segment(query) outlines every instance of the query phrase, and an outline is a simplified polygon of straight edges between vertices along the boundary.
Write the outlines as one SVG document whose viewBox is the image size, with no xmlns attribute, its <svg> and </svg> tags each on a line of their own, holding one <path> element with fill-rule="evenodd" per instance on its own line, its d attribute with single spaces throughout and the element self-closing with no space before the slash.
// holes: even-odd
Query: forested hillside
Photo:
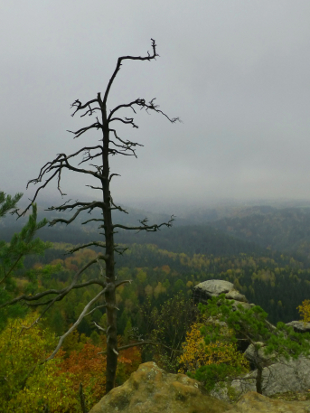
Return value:
<svg viewBox="0 0 310 413">
<path fill-rule="evenodd" d="M 152 308 L 159 310 L 161 305 L 180 291 L 189 298 L 193 287 L 198 283 L 210 279 L 222 279 L 233 282 L 238 290 L 245 294 L 250 301 L 263 307 L 269 315 L 272 322 L 283 321 L 287 322 L 298 318 L 297 306 L 305 299 L 310 297 L 310 268 L 290 256 L 268 251 L 264 253 L 243 253 L 215 255 L 211 254 L 194 254 L 178 253 L 162 249 L 150 244 L 132 244 L 123 255 L 117 257 L 117 274 L 119 279 L 130 279 L 134 282 L 118 291 L 118 305 L 120 309 L 120 329 L 122 333 L 128 322 L 144 331 L 144 326 L 139 320 L 141 307 L 149 300 Z M 90 249 L 75 253 L 71 256 L 63 255 L 70 245 L 55 244 L 55 248 L 46 251 L 45 256 L 41 258 L 35 257 L 26 259 L 26 265 L 30 267 L 49 263 L 62 265 L 62 270 L 56 274 L 49 280 L 44 281 L 44 288 L 60 288 L 71 279 L 75 271 L 91 257 L 95 255 L 94 251 Z M 55 314 L 51 317 L 56 317 L 58 325 L 63 325 L 73 320 L 73 314 L 77 314 L 84 304 L 83 298 L 77 290 L 75 299 L 68 301 L 64 300 L 55 306 Z M 90 325 L 82 331 L 89 334 L 94 328 Z M 71 307 L 72 318 L 65 312 Z M 91 270 L 95 275 L 99 270 L 95 268 Z M 78 310 L 74 304 L 79 303 Z M 93 276 L 89 272 L 86 277 Z"/>
<path fill-rule="evenodd" d="M 287 208 L 281 209 L 271 208 L 268 210 L 260 210 L 252 214 L 226 217 L 211 223 L 212 226 L 238 238 L 256 243 L 264 247 L 268 247 L 274 250 L 283 251 L 287 251 L 296 253 L 310 257 L 310 208 Z"/>
<path fill-rule="evenodd" d="M 133 325 L 141 324 L 135 315 L 148 297 L 153 307 L 158 309 L 160 305 L 181 290 L 189 298 L 193 285 L 211 278 L 225 279 L 234 282 L 235 286 L 246 295 L 250 301 L 262 306 L 268 313 L 271 321 L 290 321 L 299 317 L 296 308 L 304 299 L 310 298 L 310 270 L 307 252 L 310 242 L 310 208 L 293 208 L 279 209 L 272 207 L 252 207 L 227 210 L 232 216 L 206 224 L 173 226 L 169 229 L 165 228 L 155 233 L 118 231 L 115 241 L 129 248 L 123 256 L 117 256 L 117 269 L 119 277 L 133 279 L 133 283 L 125 288 L 124 297 L 120 296 L 120 327 L 122 332 L 129 321 Z M 71 257 L 64 256 L 64 243 L 75 245 L 102 239 L 92 228 L 87 232 L 82 225 L 70 227 L 61 225 L 57 227 L 45 227 L 40 230 L 39 237 L 43 240 L 54 242 L 57 247 L 46 251 L 44 258 L 29 258 L 25 261 L 29 267 L 40 262 L 47 264 L 60 259 L 64 269 L 54 277 L 52 283 L 68 281 L 74 271 L 83 261 L 83 255 L 77 253 Z M 1 227 L 1 238 L 8 241 L 17 227 L 9 226 Z M 130 219 L 135 221 L 138 215 L 137 211 Z M 69 319 L 61 309 L 64 319 Z M 88 334 L 94 329 L 89 327 Z"/>
<path fill-rule="evenodd" d="M 132 280 L 129 284 L 120 285 L 116 293 L 118 340 L 118 346 L 125 346 L 120 355 L 117 376 L 117 384 L 121 384 L 142 361 L 153 360 L 168 371 L 177 371 L 186 335 L 197 316 L 197 310 L 191 301 L 193 286 L 208 279 L 220 279 L 229 281 L 252 302 L 260 306 L 269 314 L 268 318 L 274 324 L 279 321 L 289 322 L 300 318 L 296 307 L 310 297 L 310 267 L 308 257 L 300 250 L 289 252 L 278 251 L 267 242 L 272 233 L 279 242 L 286 232 L 289 240 L 293 232 L 300 243 L 305 232 L 294 231 L 294 220 L 306 227 L 307 211 L 295 210 L 290 211 L 265 208 L 249 215 L 244 210 L 234 211 L 234 217 L 227 217 L 212 223 L 220 229 L 205 224 L 176 226 L 153 233 L 127 233 L 120 230 L 116 235 L 116 240 L 125 253 L 116 256 L 116 269 L 117 281 Z M 86 248 L 72 253 L 68 252 L 83 243 L 102 239 L 93 229 L 85 231 L 83 225 L 70 227 L 60 225 L 54 228 L 42 227 L 37 234 L 42 239 L 53 243 L 43 256 L 37 254 L 25 257 L 25 268 L 15 269 L 16 285 L 11 285 L 16 294 L 33 294 L 45 291 L 64 291 L 81 268 L 97 257 L 98 247 Z M 106 369 L 106 358 L 100 354 L 105 351 L 106 341 L 101 329 L 107 329 L 107 320 L 104 299 L 97 300 L 97 306 L 81 321 L 76 330 L 65 339 L 53 370 L 35 379 L 43 385 L 38 392 L 44 394 L 44 382 L 49 381 L 60 387 L 64 379 L 71 390 L 67 403 L 75 403 L 79 382 L 84 381 L 89 406 L 100 398 L 105 381 L 102 371 Z M 89 301 L 100 293 L 100 286 L 92 283 L 104 271 L 97 262 L 80 275 L 79 282 L 87 285 L 87 289 L 77 288 L 54 304 L 44 316 L 44 334 L 51 334 L 51 338 L 37 341 L 41 351 L 51 352 L 57 337 L 63 335 L 75 322 Z M 51 293 L 30 306 L 10 307 L 10 315 L 33 317 L 31 308 L 42 311 L 40 305 L 53 299 L 55 295 Z M 7 335 L 19 332 L 6 330 L 14 324 L 8 322 L 7 307 L 1 310 L 3 346 L 7 341 Z M 9 241 L 18 227 L 2 225 L 1 238 Z M 135 343 L 142 340 L 151 341 L 153 345 L 126 348 L 126 344 Z M 244 231 L 247 226 L 254 228 L 251 237 Z M 42 333 L 30 330 L 29 340 L 33 335 Z M 24 276 L 32 273 L 33 283 Z M 264 234 L 261 238 L 255 238 L 255 227 L 258 234 Z M 16 318 L 16 323 L 21 323 L 21 319 Z M 53 399 L 53 391 L 48 398 Z M 271 230 L 268 234 L 268 224 Z"/>
<path fill-rule="evenodd" d="M 246 253 L 261 253 L 265 249 L 253 242 L 245 241 L 229 235 L 224 232 L 205 224 L 204 225 L 178 226 L 174 226 L 171 228 L 164 228 L 154 233 L 142 232 L 131 232 L 120 230 L 115 234 L 116 241 L 123 244 L 132 244 L 136 243 L 143 244 L 155 244 L 160 248 L 175 252 L 190 254 L 212 254 L 216 255 Z M 71 243 L 71 244 L 86 243 L 92 240 L 102 240 L 101 234 L 94 230 L 88 231 L 83 227 L 75 225 L 71 227 L 67 227 L 64 225 L 56 227 L 46 227 L 41 229 L 39 235 L 41 239 L 45 241 Z M 15 226 L 1 228 L 1 235 L 2 239 L 9 241 L 14 232 L 18 232 L 19 228 Z"/>
</svg>

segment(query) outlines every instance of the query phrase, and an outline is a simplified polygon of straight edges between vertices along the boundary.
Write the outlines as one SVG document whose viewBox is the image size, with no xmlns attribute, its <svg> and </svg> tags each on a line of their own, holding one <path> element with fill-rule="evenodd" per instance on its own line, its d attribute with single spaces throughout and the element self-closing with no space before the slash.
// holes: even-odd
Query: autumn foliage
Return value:
<svg viewBox="0 0 310 413">
<path fill-rule="evenodd" d="M 306 323 L 310 322 L 310 300 L 304 300 L 301 305 L 300 304 L 297 308 L 301 316 L 303 321 Z"/>
<path fill-rule="evenodd" d="M 80 383 L 82 383 L 87 404 L 89 408 L 101 399 L 105 393 L 106 377 L 106 356 L 102 354 L 105 350 L 105 344 L 103 339 L 103 344 L 101 347 L 93 345 L 89 342 L 83 345 L 82 349 L 79 351 L 73 350 L 69 356 L 60 363 L 60 371 L 63 373 L 68 373 L 73 375 L 72 385 L 76 394 L 78 394 Z M 117 384 L 121 384 L 128 379 L 131 373 L 136 370 L 141 361 L 141 356 L 140 351 L 136 346 L 122 351 L 118 359 Z"/>
<path fill-rule="evenodd" d="M 245 370 L 249 367 L 247 361 L 242 354 L 238 351 L 235 343 L 231 342 L 231 343 L 220 340 L 206 344 L 204 337 L 201 332 L 203 325 L 202 323 L 194 323 L 186 336 L 186 341 L 183 347 L 183 353 L 179 359 L 181 367 L 179 371 L 184 373 L 188 372 L 192 372 L 203 366 L 226 364 L 232 367 L 240 368 Z"/>
<path fill-rule="evenodd" d="M 106 369 L 106 358 L 103 354 L 97 354 L 102 351 L 102 348 L 95 346 L 90 343 L 85 343 L 81 351 L 74 350 L 69 357 L 63 359 L 59 366 L 60 368 L 60 374 L 65 374 L 69 373 L 73 378 L 71 385 L 75 393 L 78 394 L 80 383 L 83 383 L 83 389 L 87 403 L 87 407 L 91 407 L 95 403 L 99 401 L 104 394 L 106 381 L 105 373 Z"/>
<path fill-rule="evenodd" d="M 80 412 L 79 387 L 82 382 L 87 409 L 91 408 L 105 393 L 106 377 L 106 360 L 104 339 L 101 346 L 96 346 L 83 336 L 81 341 L 76 332 L 70 342 L 72 348 L 68 351 L 60 350 L 56 358 L 46 363 L 40 364 L 53 350 L 57 340 L 54 334 L 47 329 L 43 329 L 37 324 L 28 329 L 23 327 L 29 327 L 35 319 L 36 314 L 28 315 L 25 319 L 8 320 L 7 327 L 0 333 L 0 398 L 1 402 L 0 411 L 30 413 L 41 412 L 48 407 L 50 413 Z M 141 356 L 140 351 L 136 346 L 122 351 L 119 357 L 119 363 L 117 375 L 117 383 L 122 384 L 137 367 L 141 362 Z"/>
<path fill-rule="evenodd" d="M 23 319 L 9 320 L 6 327 L 0 335 L 0 368 L 1 384 L 0 389 L 1 411 L 8 413 L 19 412 L 28 413 L 41 412 L 44 406 L 48 406 L 51 412 L 63 412 L 68 411 L 73 412 L 78 411 L 78 400 L 72 386 L 72 381 L 73 377 L 68 373 L 60 374 L 59 364 L 62 362 L 60 356 L 46 364 L 40 364 L 50 353 L 55 345 L 56 341 L 55 335 L 46 329 L 41 329 L 37 324 L 28 330 L 22 326 L 29 327 L 35 318 L 34 315 L 30 315 Z"/>
</svg>

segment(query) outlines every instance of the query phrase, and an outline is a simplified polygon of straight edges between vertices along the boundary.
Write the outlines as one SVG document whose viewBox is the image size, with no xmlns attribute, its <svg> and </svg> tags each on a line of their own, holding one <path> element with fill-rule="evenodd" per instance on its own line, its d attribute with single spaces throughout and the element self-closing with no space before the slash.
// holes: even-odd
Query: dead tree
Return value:
<svg viewBox="0 0 310 413">
<path fill-rule="evenodd" d="M 58 154 L 52 161 L 46 163 L 41 169 L 37 178 L 30 180 L 27 185 L 32 184 L 39 184 L 31 203 L 20 215 L 24 214 L 36 200 L 39 193 L 44 188 L 55 178 L 57 182 L 57 187 L 61 195 L 65 195 L 61 189 L 61 183 L 62 173 L 66 170 L 72 171 L 77 174 L 81 174 L 95 180 L 96 184 L 86 185 L 100 193 L 100 201 L 84 202 L 79 200 L 74 202 L 70 200 L 58 206 L 52 206 L 48 210 L 61 212 L 68 211 L 73 212 L 69 219 L 60 218 L 50 221 L 51 226 L 60 223 L 69 224 L 75 220 L 79 214 L 85 211 L 90 213 L 95 210 L 99 210 L 101 218 L 91 218 L 82 223 L 98 221 L 98 229 L 103 235 L 103 242 L 94 241 L 72 249 L 71 253 L 80 249 L 92 246 L 100 247 L 103 251 L 95 258 L 77 272 L 69 286 L 61 290 L 49 290 L 31 296 L 23 295 L 11 300 L 9 304 L 20 302 L 43 308 L 39 318 L 55 303 L 61 300 L 70 293 L 73 289 L 82 288 L 95 284 L 101 287 L 100 292 L 89 301 L 76 321 L 64 335 L 60 337 L 58 344 L 54 352 L 46 361 L 54 357 L 65 339 L 80 323 L 84 317 L 92 313 L 95 309 L 105 307 L 107 316 L 107 354 L 106 389 L 107 393 L 114 387 L 116 373 L 118 352 L 117 341 L 117 324 L 116 289 L 121 285 L 131 280 L 117 282 L 115 274 L 115 253 L 122 253 L 122 248 L 114 243 L 114 234 L 117 229 L 140 231 L 157 231 L 163 226 L 170 227 L 173 219 L 161 224 L 149 225 L 146 219 L 140 221 L 139 226 L 127 226 L 112 223 L 112 210 L 126 211 L 114 202 L 110 192 L 111 179 L 117 174 L 110 171 L 109 161 L 110 155 L 136 156 L 136 149 L 140 144 L 120 137 L 114 125 L 119 122 L 134 128 L 138 128 L 133 117 L 124 117 L 119 115 L 120 110 L 128 109 L 136 113 L 137 108 L 162 115 L 172 123 L 177 122 L 179 118 L 169 118 L 155 103 L 155 98 L 149 101 L 139 98 L 127 103 L 121 103 L 108 112 L 108 98 L 115 79 L 123 63 L 128 60 L 137 61 L 153 61 L 158 56 L 155 41 L 151 38 L 152 52 L 143 57 L 139 56 L 125 56 L 118 58 L 116 67 L 108 83 L 103 98 L 99 92 L 95 98 L 83 103 L 78 99 L 72 104 L 73 112 L 72 116 L 79 113 L 80 117 L 91 116 L 95 118 L 94 122 L 71 133 L 77 139 L 89 131 L 96 130 L 101 133 L 100 144 L 85 146 L 70 155 L 63 153 Z M 99 267 L 99 276 L 86 282 L 80 282 L 81 274 L 88 268 L 96 263 Z M 104 303 L 96 306 L 96 302 L 104 296 Z M 73 165 L 76 159 L 80 160 L 78 166 Z"/>
</svg>

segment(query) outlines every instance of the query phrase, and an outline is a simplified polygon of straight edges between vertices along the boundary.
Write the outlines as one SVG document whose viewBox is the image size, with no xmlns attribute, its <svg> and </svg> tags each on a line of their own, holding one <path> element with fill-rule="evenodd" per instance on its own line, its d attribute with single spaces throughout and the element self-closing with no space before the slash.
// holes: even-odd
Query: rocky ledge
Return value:
<svg viewBox="0 0 310 413">
<path fill-rule="evenodd" d="M 310 413 L 310 403 L 305 401 L 293 402 L 278 400 L 273 400 L 253 392 L 248 392 L 234 405 L 221 401 L 208 395 L 203 388 L 200 383 L 182 374 L 170 374 L 161 369 L 153 362 L 148 362 L 140 365 L 137 371 L 133 373 L 127 381 L 121 386 L 114 389 L 105 396 L 91 409 L 89 413 L 226 413 L 277 413 L 281 412 L 292 413 Z"/>
</svg>

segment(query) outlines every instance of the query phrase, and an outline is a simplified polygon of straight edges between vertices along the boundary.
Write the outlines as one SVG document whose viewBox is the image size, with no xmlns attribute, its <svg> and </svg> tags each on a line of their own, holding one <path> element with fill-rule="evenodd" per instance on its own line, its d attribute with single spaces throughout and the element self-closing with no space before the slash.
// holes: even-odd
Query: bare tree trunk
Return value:
<svg viewBox="0 0 310 413">
<path fill-rule="evenodd" d="M 109 149 L 109 130 L 105 104 L 103 103 L 101 107 L 102 116 L 103 132 L 102 168 L 102 181 L 103 203 L 104 206 L 102 210 L 103 215 L 105 240 L 106 244 L 105 249 L 106 259 L 105 263 L 106 267 L 106 273 L 107 287 L 105 294 L 107 321 L 107 359 L 106 382 L 106 392 L 108 393 L 115 385 L 115 381 L 117 365 L 117 358 L 118 354 L 117 347 L 117 314 L 116 310 L 115 277 L 115 267 L 114 254 L 115 250 L 114 243 L 114 232 L 112 220 L 112 209 L 110 189 Z"/>
<path fill-rule="evenodd" d="M 147 219 L 141 220 L 139 226 L 128 226 L 112 223 L 112 210 L 117 210 L 128 213 L 120 206 L 115 204 L 110 194 L 110 183 L 113 176 L 118 174 L 110 174 L 109 159 L 110 155 L 136 156 L 136 149 L 140 144 L 118 136 L 116 128 L 111 126 L 119 123 L 137 128 L 133 117 L 125 117 L 118 115 L 120 110 L 130 109 L 135 114 L 137 109 L 143 109 L 147 112 L 154 112 L 164 116 L 172 123 L 177 122 L 179 118 L 169 118 L 155 103 L 155 98 L 148 102 L 140 98 L 126 103 L 122 103 L 107 112 L 107 101 L 113 83 L 124 61 L 130 60 L 137 61 L 153 61 L 157 56 L 155 40 L 151 39 L 152 52 L 143 57 L 139 56 L 123 56 L 118 58 L 116 67 L 107 85 L 103 99 L 100 91 L 95 98 L 83 103 L 78 99 L 73 102 L 72 107 L 75 108 L 73 116 L 78 112 L 80 117 L 89 116 L 96 116 L 96 121 L 76 131 L 70 131 L 76 139 L 93 129 L 102 131 L 102 143 L 91 146 L 84 146 L 74 153 L 70 154 L 60 153 L 52 161 L 48 162 L 41 168 L 38 177 L 29 181 L 27 187 L 31 183 L 40 185 L 30 203 L 21 215 L 24 215 L 35 201 L 40 191 L 56 177 L 57 187 L 62 196 L 67 195 L 62 192 L 60 185 L 63 171 L 67 170 L 96 180 L 98 186 L 86 185 L 101 192 L 102 201 L 95 200 L 90 202 L 77 201 L 73 202 L 68 201 L 59 206 L 52 206 L 48 210 L 62 212 L 76 210 L 70 219 L 58 218 L 49 222 L 51 226 L 60 223 L 69 224 L 74 221 L 79 214 L 86 212 L 90 213 L 96 209 L 100 211 L 102 218 L 91 218 L 82 223 L 99 222 L 98 230 L 104 235 L 105 242 L 94 241 L 76 247 L 68 252 L 71 253 L 87 247 L 94 246 L 102 248 L 104 253 L 98 255 L 75 274 L 70 285 L 60 290 L 48 290 L 29 296 L 24 294 L 3 305 L 13 304 L 20 301 L 29 302 L 33 305 L 43 306 L 43 310 L 34 324 L 57 302 L 61 300 L 74 289 L 96 284 L 103 289 L 87 303 L 76 321 L 60 338 L 55 350 L 44 362 L 53 358 L 62 345 L 65 338 L 79 325 L 83 318 L 91 314 L 98 308 L 105 307 L 107 316 L 107 351 L 106 392 L 110 391 L 115 385 L 118 352 L 117 345 L 117 321 L 116 288 L 125 283 L 131 282 L 131 280 L 125 280 L 117 282 L 115 274 L 115 252 L 122 254 L 123 250 L 114 244 L 114 233 L 116 228 L 138 231 L 144 230 L 153 232 L 164 226 L 170 227 L 174 217 L 167 222 L 159 224 L 147 225 Z M 100 265 L 101 275 L 96 279 L 90 279 L 85 282 L 81 282 L 80 277 L 83 272 L 96 263 Z M 76 166 L 72 161 L 82 155 L 82 161 Z M 48 297 L 46 301 L 34 305 L 33 301 L 42 299 Z M 105 273 L 104 275 L 99 261 L 105 261 Z M 101 300 L 104 294 L 105 302 L 95 307 L 97 301 Z M 83 168 L 85 164 L 89 165 L 88 169 Z M 95 160 L 100 159 L 100 162 L 94 164 Z M 44 177 L 46 182 L 41 184 Z M 101 121 L 97 115 L 101 116 Z M 51 293 L 54 298 L 50 298 Z"/>
</svg>

